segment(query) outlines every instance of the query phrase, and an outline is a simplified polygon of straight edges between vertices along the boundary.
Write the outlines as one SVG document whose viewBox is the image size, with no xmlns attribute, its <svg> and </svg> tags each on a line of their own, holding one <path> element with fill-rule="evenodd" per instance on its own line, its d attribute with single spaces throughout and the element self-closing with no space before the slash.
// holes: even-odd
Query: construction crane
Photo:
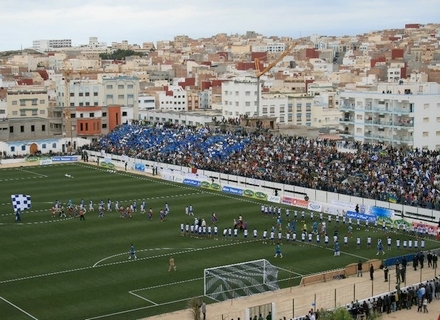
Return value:
<svg viewBox="0 0 440 320">
<path fill-rule="evenodd" d="M 257 116 L 259 116 L 260 106 L 260 80 L 261 76 L 262 76 L 269 71 L 275 66 L 285 57 L 289 54 L 290 54 L 296 45 L 296 43 L 294 43 L 288 47 L 280 56 L 268 65 L 262 70 L 260 70 L 260 60 L 257 58 L 254 59 L 255 68 L 256 72 L 257 84 Z"/>
</svg>

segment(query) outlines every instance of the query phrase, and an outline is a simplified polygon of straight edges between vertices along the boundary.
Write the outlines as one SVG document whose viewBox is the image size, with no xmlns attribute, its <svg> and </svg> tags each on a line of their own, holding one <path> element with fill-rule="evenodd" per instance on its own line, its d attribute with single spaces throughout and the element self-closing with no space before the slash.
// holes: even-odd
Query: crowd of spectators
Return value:
<svg viewBox="0 0 440 320">
<path fill-rule="evenodd" d="M 239 128 L 235 131 L 223 131 L 218 128 L 199 127 L 195 128 L 181 126 L 167 127 L 158 124 L 151 126 L 132 124 L 127 124 L 119 127 L 92 145 L 92 149 L 109 153 L 207 170 L 321 190 L 432 209 L 440 209 L 440 191 L 438 187 L 440 152 L 401 146 L 400 148 L 384 145 L 308 138 L 275 134 L 266 131 L 248 132 Z"/>
</svg>

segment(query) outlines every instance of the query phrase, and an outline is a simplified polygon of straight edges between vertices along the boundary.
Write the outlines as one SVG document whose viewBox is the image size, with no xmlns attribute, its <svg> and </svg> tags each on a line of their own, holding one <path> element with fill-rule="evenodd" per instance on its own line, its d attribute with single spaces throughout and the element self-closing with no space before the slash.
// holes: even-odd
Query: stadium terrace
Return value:
<svg viewBox="0 0 440 320">
<path fill-rule="evenodd" d="M 440 191 L 438 185 L 440 175 L 439 164 L 440 155 L 438 151 L 423 150 L 406 147 L 398 148 L 387 146 L 362 143 L 277 135 L 266 132 L 251 133 L 242 131 L 228 132 L 205 127 L 197 128 L 181 127 L 167 128 L 157 125 L 150 127 L 139 125 L 128 124 L 119 127 L 89 147 L 94 150 L 103 150 L 108 153 L 133 157 L 148 160 L 242 176 L 327 191 L 431 209 L 440 210 Z M 342 148 L 352 152 L 340 152 Z"/>
</svg>

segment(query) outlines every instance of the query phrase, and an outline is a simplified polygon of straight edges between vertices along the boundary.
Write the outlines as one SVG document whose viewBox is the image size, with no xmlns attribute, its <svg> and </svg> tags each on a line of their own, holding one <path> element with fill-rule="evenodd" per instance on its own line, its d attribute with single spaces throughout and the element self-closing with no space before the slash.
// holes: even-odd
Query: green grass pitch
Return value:
<svg viewBox="0 0 440 320">
<path fill-rule="evenodd" d="M 1 190 L 0 195 L 0 314 L 3 319 L 137 319 L 184 308 L 191 297 L 203 295 L 203 269 L 207 268 L 265 258 L 279 268 L 280 288 L 298 284 L 302 275 L 338 268 L 357 261 L 376 258 L 375 244 L 378 236 L 385 240 L 383 232 L 357 231 L 355 226 L 354 236 L 360 235 L 363 242 L 361 249 L 356 249 L 354 237 L 350 239 L 350 245 L 347 249 L 341 245 L 342 256 L 334 258 L 332 247 L 302 245 L 282 244 L 283 258 L 274 258 L 275 246 L 252 240 L 252 230 L 257 227 L 260 239 L 263 229 L 270 230 L 276 219 L 261 216 L 261 203 L 253 199 L 233 196 L 214 191 L 200 189 L 121 171 L 113 173 L 105 169 L 80 163 L 0 169 Z M 117 212 L 105 212 L 105 218 L 98 218 L 97 210 L 87 213 L 85 223 L 76 218 L 51 217 L 50 209 L 56 200 L 66 203 L 70 199 L 77 204 L 84 198 L 87 209 L 90 198 L 96 204 L 101 200 L 118 200 L 124 207 L 136 199 L 139 207 L 143 198 L 154 211 L 154 220 L 149 222 L 146 214 L 134 213 L 132 218 L 122 219 Z M 223 240 L 220 234 L 218 240 L 180 236 L 180 223 L 193 223 L 193 218 L 185 215 L 185 207 L 191 203 L 194 207 L 195 215 L 210 223 L 211 212 L 217 212 L 219 231 L 232 226 L 234 219 L 241 215 L 248 221 L 249 237 L 246 241 L 241 232 L 237 239 Z M 22 214 L 22 223 L 15 223 L 10 196 L 16 193 L 32 195 L 32 208 Z M 170 207 L 170 213 L 165 222 L 159 222 L 158 213 L 167 201 Z M 178 271 L 168 273 L 168 259 L 173 254 Z M 137 261 L 128 260 L 131 243 L 136 247 Z M 373 238 L 373 249 L 367 249 L 364 242 L 369 233 Z M 385 257 L 398 255 L 404 252 L 393 247 L 392 251 L 386 251 Z M 427 248 L 436 248 L 439 243 L 427 240 Z M 340 236 L 346 232 L 346 227 L 340 227 Z M 402 241 L 405 236 L 393 234 L 393 238 L 399 237 Z M 334 220 L 328 231 L 333 232 Z M 298 221 L 297 230 L 302 226 Z"/>
</svg>

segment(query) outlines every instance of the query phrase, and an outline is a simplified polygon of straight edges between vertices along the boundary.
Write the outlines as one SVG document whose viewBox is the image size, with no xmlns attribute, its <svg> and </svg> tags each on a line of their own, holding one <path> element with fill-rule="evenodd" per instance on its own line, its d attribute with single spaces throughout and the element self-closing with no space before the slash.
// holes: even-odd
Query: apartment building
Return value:
<svg viewBox="0 0 440 320">
<path fill-rule="evenodd" d="M 286 43 L 275 43 L 268 42 L 270 43 L 257 44 L 253 44 L 251 47 L 251 51 L 254 52 L 267 52 L 268 54 L 285 52 L 286 48 Z"/>
<path fill-rule="evenodd" d="M 137 78 L 126 76 L 119 76 L 117 77 L 103 77 L 102 82 L 104 98 L 104 106 L 114 106 L 116 105 L 121 106 L 122 118 L 123 123 L 129 122 L 133 119 L 138 119 L 138 106 L 139 82 Z"/>
<path fill-rule="evenodd" d="M 138 119 L 141 120 L 147 120 L 148 118 L 148 111 L 155 110 L 156 108 L 156 98 L 154 95 L 142 94 L 140 94 L 138 99 L 139 99 L 138 103 L 139 103 Z"/>
<path fill-rule="evenodd" d="M 55 49 L 64 48 L 68 48 L 72 47 L 72 40 L 70 39 L 50 39 L 48 40 L 35 40 L 34 39 L 32 48 L 38 51 L 49 51 Z"/>
<path fill-rule="evenodd" d="M 159 92 L 157 97 L 159 109 L 163 110 L 184 111 L 188 111 L 187 104 L 188 102 L 187 97 L 187 93 L 181 86 L 172 85 L 164 87 L 164 91 Z"/>
<path fill-rule="evenodd" d="M 257 115 L 257 82 L 255 78 L 249 78 L 237 78 L 232 81 L 226 81 L 222 83 L 222 94 L 223 116 L 226 118 L 236 118 L 240 116 L 253 116 Z M 261 114 L 261 107 L 260 109 L 260 116 Z"/>
<path fill-rule="evenodd" d="M 346 91 L 340 93 L 340 102 L 339 107 L 343 114 L 340 122 L 343 132 L 342 136 L 346 139 L 364 142 L 390 144 L 394 146 L 405 145 L 433 150 L 440 148 L 440 132 L 438 124 L 440 120 L 440 89 L 438 83 L 406 82 L 396 83 L 383 83 L 379 84 L 376 91 Z"/>
<path fill-rule="evenodd" d="M 7 100 L 7 116 L 0 126 L 0 140 L 13 140 L 36 139 L 42 139 L 50 136 L 48 113 L 49 98 L 47 90 L 41 86 L 27 86 L 17 86 L 8 88 L 6 100 Z"/>
</svg>

